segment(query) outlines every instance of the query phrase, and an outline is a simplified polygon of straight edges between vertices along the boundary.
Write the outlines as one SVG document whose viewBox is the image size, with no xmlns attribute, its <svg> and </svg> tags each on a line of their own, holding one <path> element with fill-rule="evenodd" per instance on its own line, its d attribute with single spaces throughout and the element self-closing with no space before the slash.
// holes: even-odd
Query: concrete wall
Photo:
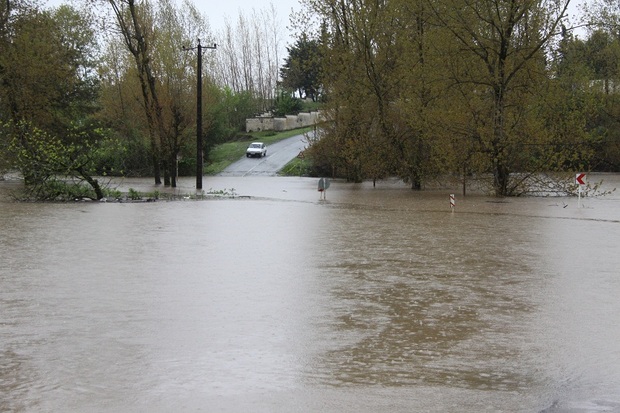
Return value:
<svg viewBox="0 0 620 413">
<path fill-rule="evenodd" d="M 269 130 L 274 130 L 274 117 L 258 117 L 254 118 L 246 119 L 246 132 L 258 131 Z"/>
<path fill-rule="evenodd" d="M 322 120 L 322 116 L 319 110 L 312 112 L 304 112 L 297 115 L 288 115 L 285 117 L 276 117 L 264 116 L 246 119 L 246 132 L 265 131 L 273 130 L 276 131 L 284 131 L 303 127 L 312 126 Z"/>
</svg>

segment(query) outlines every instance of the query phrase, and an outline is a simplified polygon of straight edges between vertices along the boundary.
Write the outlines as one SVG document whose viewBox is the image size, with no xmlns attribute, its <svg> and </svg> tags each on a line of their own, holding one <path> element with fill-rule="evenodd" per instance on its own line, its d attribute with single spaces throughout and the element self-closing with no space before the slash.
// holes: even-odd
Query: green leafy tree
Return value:
<svg viewBox="0 0 620 413">
<path fill-rule="evenodd" d="M 132 68 L 123 65 L 124 59 L 119 63 L 111 61 L 108 65 L 110 82 L 121 80 L 131 82 L 133 76 L 137 76 L 143 120 L 140 125 L 146 126 L 153 158 L 155 182 L 160 184 L 162 170 L 165 185 L 176 186 L 176 165 L 178 157 L 191 140 L 195 139 L 196 109 L 196 54 L 188 52 L 184 47 L 193 44 L 197 38 L 203 38 L 205 23 L 203 18 L 194 6 L 184 2 L 183 9 L 179 9 L 174 3 L 167 0 L 161 0 L 156 3 L 137 2 L 133 0 L 109 0 L 126 49 L 133 61 Z M 110 84 L 109 92 L 113 92 L 114 85 Z M 203 102 L 209 102 L 208 98 L 203 95 Z M 203 87 L 209 80 L 203 78 Z M 112 59 L 121 57 L 115 54 Z M 120 87 L 119 95 L 123 93 Z"/>
<path fill-rule="evenodd" d="M 61 134 L 65 128 L 73 122 L 89 116 L 96 110 L 98 83 L 95 73 L 96 62 L 94 55 L 96 41 L 90 21 L 75 10 L 66 5 L 52 11 L 42 11 L 35 8 L 18 9 L 9 21 L 9 34 L 2 39 L 0 63 L 0 116 L 5 120 L 20 121 L 25 120 L 46 131 Z"/>
<path fill-rule="evenodd" d="M 584 63 L 590 71 L 590 84 L 592 92 L 596 93 L 601 104 L 598 111 L 590 119 L 589 126 L 599 139 L 595 155 L 596 163 L 595 168 L 606 171 L 620 171 L 620 165 L 620 41 L 620 8 L 617 2 L 608 0 L 596 0 L 587 3 L 585 9 L 586 21 L 591 30 L 588 37 L 583 44 Z"/>
<path fill-rule="evenodd" d="M 99 140 L 103 138 L 103 130 L 95 129 L 87 133 L 81 126 L 66 131 L 69 141 L 51 135 L 27 122 L 23 121 L 16 123 L 8 123 L 4 124 L 0 133 L 5 137 L 9 137 L 10 141 L 9 150 L 15 159 L 14 164 L 23 174 L 27 184 L 26 189 L 29 197 L 39 200 L 66 200 L 67 196 L 73 196 L 78 193 L 98 199 L 102 199 L 105 195 L 99 181 L 93 177 L 95 161 L 98 157 Z M 91 188 L 92 194 L 81 190 L 83 181 Z"/>
<path fill-rule="evenodd" d="M 395 4 L 398 23 L 394 29 L 394 39 L 399 44 L 394 78 L 398 81 L 397 85 L 398 93 L 395 104 L 401 124 L 401 133 L 397 135 L 394 144 L 397 155 L 397 173 L 402 179 L 411 183 L 412 189 L 421 189 L 425 181 L 452 167 L 453 151 L 448 139 L 455 133 L 447 133 L 448 124 L 445 117 L 452 112 L 449 107 L 454 98 L 454 90 L 450 89 L 448 64 L 446 57 L 450 52 L 452 42 L 447 33 L 438 22 L 426 0 L 404 1 L 395 0 Z"/>
<path fill-rule="evenodd" d="M 51 11 L 43 11 L 17 2 L 5 24 L 1 46 L 4 53 L 0 54 L 0 122 L 3 126 L 0 141 L 5 167 L 18 169 L 22 172 L 28 189 L 39 188 L 59 175 L 75 173 L 91 185 L 99 197 L 96 183 L 89 175 L 92 171 L 79 153 L 88 153 L 89 159 L 94 152 L 100 131 L 92 117 L 97 108 L 98 82 L 94 72 L 96 62 L 94 58 L 95 39 L 90 20 L 67 5 Z"/>
<path fill-rule="evenodd" d="M 246 119 L 255 115 L 258 110 L 258 103 L 250 91 L 234 92 L 231 88 L 227 87 L 221 89 L 211 83 L 207 93 L 211 102 L 208 106 L 212 109 L 208 117 L 214 120 L 212 121 L 207 129 L 207 141 L 214 144 L 223 142 L 234 138 L 241 131 L 245 129 Z"/>
<path fill-rule="evenodd" d="M 162 141 L 164 133 L 164 129 L 161 103 L 157 89 L 157 79 L 153 70 L 152 61 L 153 50 L 151 46 L 154 34 L 153 27 L 153 13 L 149 3 L 141 3 L 134 0 L 108 0 L 115 17 L 118 29 L 122 37 L 125 46 L 133 58 L 140 86 L 144 113 L 146 117 L 151 148 L 154 180 L 156 184 L 161 184 Z"/>
<path fill-rule="evenodd" d="M 284 90 L 283 89 L 277 97 L 274 103 L 274 106 L 272 110 L 274 116 L 284 116 L 288 114 L 296 114 L 300 112 L 302 108 L 302 104 L 300 99 L 291 95 L 293 94 Z"/>
<path fill-rule="evenodd" d="M 300 98 L 307 98 L 316 101 L 320 98 L 322 89 L 321 80 L 321 66 L 322 56 L 319 41 L 314 39 L 310 39 L 304 32 L 292 47 L 287 47 L 288 55 L 285 59 L 284 63 L 280 70 L 282 80 L 281 84 L 283 88 L 297 91 Z"/>
<path fill-rule="evenodd" d="M 535 115 L 529 109 L 528 104 L 546 81 L 543 53 L 554 35 L 567 8 L 569 1 L 531 1 L 473 0 L 459 1 L 447 0 L 440 3 L 429 2 L 438 21 L 450 32 L 453 39 L 460 46 L 461 52 L 449 56 L 454 65 L 453 76 L 456 85 L 469 100 L 474 93 L 484 97 L 479 102 L 485 106 L 478 106 L 469 114 L 475 122 L 477 132 L 475 136 L 488 160 L 489 169 L 493 176 L 492 186 L 497 196 L 511 195 L 517 191 L 520 183 L 519 179 L 511 181 L 511 174 L 522 171 L 524 155 L 529 143 L 540 145 L 546 143 L 540 140 L 549 135 L 544 132 L 533 136 L 523 134 L 529 116 Z M 463 108 L 469 103 L 463 101 Z"/>
<path fill-rule="evenodd" d="M 323 86 L 329 97 L 324 137 L 308 151 L 322 167 L 355 181 L 392 174 L 411 182 L 413 188 L 421 188 L 425 179 L 443 172 L 455 172 L 465 178 L 471 174 L 490 176 L 490 189 L 498 196 L 521 194 L 527 185 L 523 177 L 538 174 L 545 168 L 560 170 L 583 165 L 591 155 L 591 145 L 596 143 L 588 132 L 587 119 L 593 107 L 587 95 L 560 93 L 559 66 L 552 69 L 548 59 L 569 1 L 431 0 L 373 2 L 364 0 L 306 0 L 306 7 L 324 23 L 321 40 Z M 581 82 L 574 87 L 581 88 L 588 85 Z"/>
<path fill-rule="evenodd" d="M 132 65 L 131 57 L 125 51 L 124 46 L 116 37 L 108 36 L 105 42 L 105 48 L 102 56 L 100 69 L 101 85 L 100 103 L 101 109 L 97 116 L 100 122 L 108 127 L 114 135 L 115 139 L 121 142 L 121 146 L 113 145 L 111 149 L 120 148 L 120 153 L 112 153 L 106 158 L 115 160 L 110 166 L 110 173 L 131 176 L 148 176 L 153 172 L 151 142 L 149 138 L 148 127 L 141 100 L 141 94 L 139 80 Z"/>
<path fill-rule="evenodd" d="M 398 107 L 393 103 L 398 100 L 400 83 L 397 73 L 402 44 L 394 39 L 400 23 L 397 17 L 399 5 L 394 2 L 377 2 L 358 0 L 337 1 L 333 0 L 328 2 L 310 1 L 309 5 L 324 23 L 321 30 L 322 84 L 325 92 L 329 98 L 326 104 L 327 123 L 324 136 L 309 153 L 331 154 L 329 158 L 330 165 L 325 165 L 332 173 L 354 181 L 359 181 L 368 177 L 375 179 L 395 172 L 396 164 L 394 147 L 406 131 L 398 115 Z M 331 146 L 334 150 L 325 150 L 324 146 Z M 381 147 L 389 150 L 376 150 Z"/>
</svg>

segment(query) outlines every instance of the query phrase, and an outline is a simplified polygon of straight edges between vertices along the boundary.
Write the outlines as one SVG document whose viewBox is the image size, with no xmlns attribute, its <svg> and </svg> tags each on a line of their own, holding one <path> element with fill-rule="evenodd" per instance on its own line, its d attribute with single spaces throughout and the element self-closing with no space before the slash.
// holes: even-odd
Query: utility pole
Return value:
<svg viewBox="0 0 620 413">
<path fill-rule="evenodd" d="M 215 43 L 211 46 L 202 46 L 199 38 L 197 41 L 197 46 L 193 48 L 183 47 L 183 50 L 197 50 L 197 105 L 196 136 L 197 144 L 196 167 L 196 189 L 198 190 L 202 189 L 203 163 L 203 152 L 202 129 L 202 53 L 203 49 L 215 49 L 218 47 Z"/>
</svg>

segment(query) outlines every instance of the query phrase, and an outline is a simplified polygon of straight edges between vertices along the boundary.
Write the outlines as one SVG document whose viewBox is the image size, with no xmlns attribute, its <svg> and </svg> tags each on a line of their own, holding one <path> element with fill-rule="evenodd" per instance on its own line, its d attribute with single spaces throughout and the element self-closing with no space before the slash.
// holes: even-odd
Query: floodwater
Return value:
<svg viewBox="0 0 620 413">
<path fill-rule="evenodd" d="M 316 179 L 300 178 L 205 178 L 204 188 L 237 192 L 238 199 L 141 203 L 16 204 L 6 199 L 6 192 L 16 184 L 0 183 L 0 314 L 0 412 L 590 412 L 620 412 L 620 191 L 602 198 L 548 198 L 499 199 L 456 194 L 456 210 L 450 211 L 449 191 L 413 192 L 398 183 L 360 184 L 333 182 L 324 201 L 320 202 Z M 125 180 L 124 189 L 153 190 L 149 181 Z M 606 188 L 620 187 L 619 175 L 604 175 Z M 193 181 L 187 178 L 176 192 L 192 192 Z"/>
</svg>

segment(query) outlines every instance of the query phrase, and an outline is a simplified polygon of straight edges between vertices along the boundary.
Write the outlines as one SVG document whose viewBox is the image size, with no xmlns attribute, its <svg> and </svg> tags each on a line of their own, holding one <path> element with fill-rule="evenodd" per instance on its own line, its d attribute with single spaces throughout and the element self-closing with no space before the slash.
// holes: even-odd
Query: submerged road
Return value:
<svg viewBox="0 0 620 413">
<path fill-rule="evenodd" d="M 289 162 L 305 149 L 306 143 L 304 135 L 300 134 L 267 146 L 267 156 L 262 158 L 249 158 L 245 157 L 232 164 L 217 175 L 219 176 L 274 176 Z"/>
</svg>

